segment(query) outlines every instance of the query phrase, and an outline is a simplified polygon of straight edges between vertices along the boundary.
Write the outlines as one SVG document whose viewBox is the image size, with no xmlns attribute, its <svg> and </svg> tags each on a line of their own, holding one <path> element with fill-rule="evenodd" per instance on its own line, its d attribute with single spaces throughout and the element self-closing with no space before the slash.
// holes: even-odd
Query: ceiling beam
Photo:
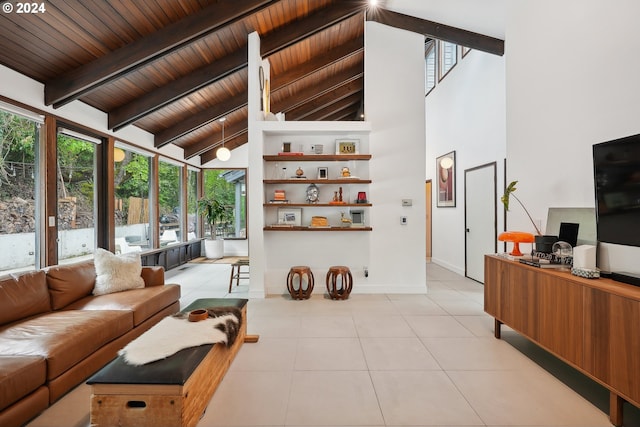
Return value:
<svg viewBox="0 0 640 427">
<path fill-rule="evenodd" d="M 260 10 L 274 2 L 274 0 L 234 0 L 230 1 L 216 2 L 192 15 L 188 16 L 153 33 L 109 53 L 73 70 L 69 71 L 45 84 L 45 105 L 52 105 L 57 108 L 79 98 L 101 86 L 115 79 L 119 78 L 152 61 L 197 40 L 224 26 L 241 19 Z"/>
<path fill-rule="evenodd" d="M 248 142 L 248 133 L 246 132 L 239 135 L 234 138 L 230 139 L 229 141 L 225 140 L 225 145 L 228 149 L 232 150 Z M 205 152 L 200 156 L 201 164 L 203 164 L 215 159 L 216 159 L 216 153 L 218 146 L 212 146 L 209 150 Z"/>
<path fill-rule="evenodd" d="M 367 20 L 421 34 L 427 37 L 446 41 L 477 50 L 501 56 L 504 55 L 504 40 L 499 39 L 465 30 L 430 21 L 380 8 L 374 11 L 367 13 Z"/>
<path fill-rule="evenodd" d="M 362 101 L 363 91 L 361 90 L 341 100 L 331 104 L 329 104 L 324 108 L 303 117 L 303 119 L 309 121 L 321 121 L 328 120 L 327 118 L 340 111 L 347 109 L 358 109 Z M 288 116 L 292 115 L 294 120 L 303 120 L 296 118 L 295 112 L 287 113 Z"/>
<path fill-rule="evenodd" d="M 286 111 L 287 118 L 291 117 L 291 120 L 314 120 L 309 117 L 320 111 L 325 111 L 336 103 L 354 95 L 360 93 L 364 90 L 364 82 L 362 78 L 358 78 L 357 80 L 345 82 L 343 85 L 337 86 L 321 95 L 309 100 L 300 106 Z M 357 100 L 352 102 L 360 103 L 361 96 Z"/>
<path fill-rule="evenodd" d="M 175 80 L 170 83 L 109 112 L 108 117 L 108 128 L 116 131 L 192 93 L 247 67 L 247 47 L 245 46 L 233 53 Z"/>
<path fill-rule="evenodd" d="M 213 146 L 216 146 L 221 143 L 221 132 L 219 135 L 209 136 L 202 138 L 199 141 L 191 142 L 184 148 L 184 155 L 185 159 L 189 159 L 198 155 L 200 155 L 208 150 Z M 248 124 L 246 120 L 242 120 L 230 125 L 225 126 L 225 146 L 227 140 L 233 140 L 237 136 L 248 131 Z"/>
<path fill-rule="evenodd" d="M 303 90 L 291 97 L 286 97 L 282 100 L 274 101 L 271 110 L 275 112 L 287 112 L 318 98 L 328 93 L 333 93 L 334 96 L 340 96 L 339 92 L 347 85 L 363 79 L 364 72 L 361 66 L 355 66 L 341 72 L 313 86 Z M 349 95 L 355 93 L 350 91 Z"/>
<path fill-rule="evenodd" d="M 274 93 L 283 88 L 322 69 L 335 64 L 364 50 L 364 37 L 358 37 L 332 49 L 283 73 L 273 76 L 270 92 Z M 243 108 L 247 105 L 247 93 L 243 92 L 213 108 L 204 110 L 191 116 L 186 120 L 181 121 L 155 135 L 154 144 L 156 149 L 172 142 L 198 128 L 208 123 L 226 115 L 233 111 Z M 197 147 L 196 152 L 207 148 Z M 197 152 L 191 156 L 201 154 Z"/>
<path fill-rule="evenodd" d="M 247 67 L 247 46 L 232 54 L 218 60 L 189 74 L 109 112 L 109 129 L 117 130 L 138 120 L 166 106 L 175 101 L 219 80 L 232 72 Z M 271 55 L 303 39 L 311 36 L 336 23 L 349 18 L 363 9 L 363 2 L 349 0 L 333 4 L 314 13 L 305 18 L 283 27 L 263 37 L 261 41 L 261 50 L 263 56 Z"/>
</svg>

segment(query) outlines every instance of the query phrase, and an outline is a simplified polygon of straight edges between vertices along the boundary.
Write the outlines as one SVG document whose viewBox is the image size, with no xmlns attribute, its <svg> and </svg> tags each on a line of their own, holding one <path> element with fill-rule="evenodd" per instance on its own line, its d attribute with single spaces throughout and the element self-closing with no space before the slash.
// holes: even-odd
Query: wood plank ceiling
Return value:
<svg viewBox="0 0 640 427">
<path fill-rule="evenodd" d="M 367 7 L 366 0 L 91 0 L 49 0 L 44 3 L 47 12 L 34 14 L 0 13 L 0 63 L 45 84 L 45 104 L 57 107 L 79 100 L 107 113 L 109 129 L 117 130 L 133 124 L 153 134 L 157 148 L 171 143 L 183 148 L 186 158 L 200 156 L 203 164 L 215 158 L 215 151 L 221 142 L 220 118 L 225 116 L 225 146 L 232 149 L 247 143 L 247 35 L 256 30 L 261 36 L 261 55 L 270 60 L 272 72 L 272 111 L 286 113 L 287 120 L 360 120 L 364 93 L 364 24 Z M 448 27 L 387 11 L 381 10 L 369 19 L 419 32 L 437 32 Z M 439 34 L 444 38 L 465 40 L 467 46 L 494 51 L 495 39 L 451 28 L 451 33 Z"/>
</svg>

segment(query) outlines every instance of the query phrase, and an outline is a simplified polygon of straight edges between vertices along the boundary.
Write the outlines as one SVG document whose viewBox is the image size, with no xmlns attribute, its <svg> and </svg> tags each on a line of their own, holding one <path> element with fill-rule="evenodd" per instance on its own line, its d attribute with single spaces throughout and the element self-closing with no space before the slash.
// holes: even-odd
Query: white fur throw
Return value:
<svg viewBox="0 0 640 427">
<path fill-rule="evenodd" d="M 141 274 L 142 269 L 140 253 L 129 253 L 116 255 L 106 250 L 97 247 L 94 254 L 94 264 L 96 272 L 96 280 L 92 295 L 102 295 L 132 289 L 142 288 L 145 286 Z"/>
<path fill-rule="evenodd" d="M 129 365 L 141 365 L 166 358 L 186 348 L 215 343 L 224 343 L 230 345 L 228 335 L 218 328 L 228 329 L 224 327 L 229 321 L 238 324 L 239 320 L 235 315 L 230 314 L 208 319 L 197 322 L 190 322 L 185 318 L 180 318 L 171 316 L 165 318 L 142 335 L 130 343 L 118 352 Z"/>
</svg>

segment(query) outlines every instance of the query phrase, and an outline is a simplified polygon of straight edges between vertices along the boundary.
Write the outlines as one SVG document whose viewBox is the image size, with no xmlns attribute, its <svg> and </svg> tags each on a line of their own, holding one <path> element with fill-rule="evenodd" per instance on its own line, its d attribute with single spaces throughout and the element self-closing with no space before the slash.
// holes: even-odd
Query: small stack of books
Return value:
<svg viewBox="0 0 640 427">
<path fill-rule="evenodd" d="M 270 200 L 270 203 L 289 203 L 289 202 L 286 198 L 285 190 L 282 190 L 278 189 L 274 191 L 274 198 Z"/>
</svg>

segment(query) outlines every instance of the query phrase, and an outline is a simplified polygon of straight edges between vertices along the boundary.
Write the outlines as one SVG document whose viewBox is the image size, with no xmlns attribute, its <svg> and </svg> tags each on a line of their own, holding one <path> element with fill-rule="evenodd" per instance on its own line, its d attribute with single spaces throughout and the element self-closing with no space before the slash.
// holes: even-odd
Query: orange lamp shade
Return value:
<svg viewBox="0 0 640 427">
<path fill-rule="evenodd" d="M 509 254 L 513 256 L 520 256 L 524 255 L 520 252 L 519 243 L 534 243 L 535 239 L 533 234 L 525 232 L 513 231 L 502 232 L 498 237 L 499 241 L 513 242 L 513 250 Z"/>
</svg>

